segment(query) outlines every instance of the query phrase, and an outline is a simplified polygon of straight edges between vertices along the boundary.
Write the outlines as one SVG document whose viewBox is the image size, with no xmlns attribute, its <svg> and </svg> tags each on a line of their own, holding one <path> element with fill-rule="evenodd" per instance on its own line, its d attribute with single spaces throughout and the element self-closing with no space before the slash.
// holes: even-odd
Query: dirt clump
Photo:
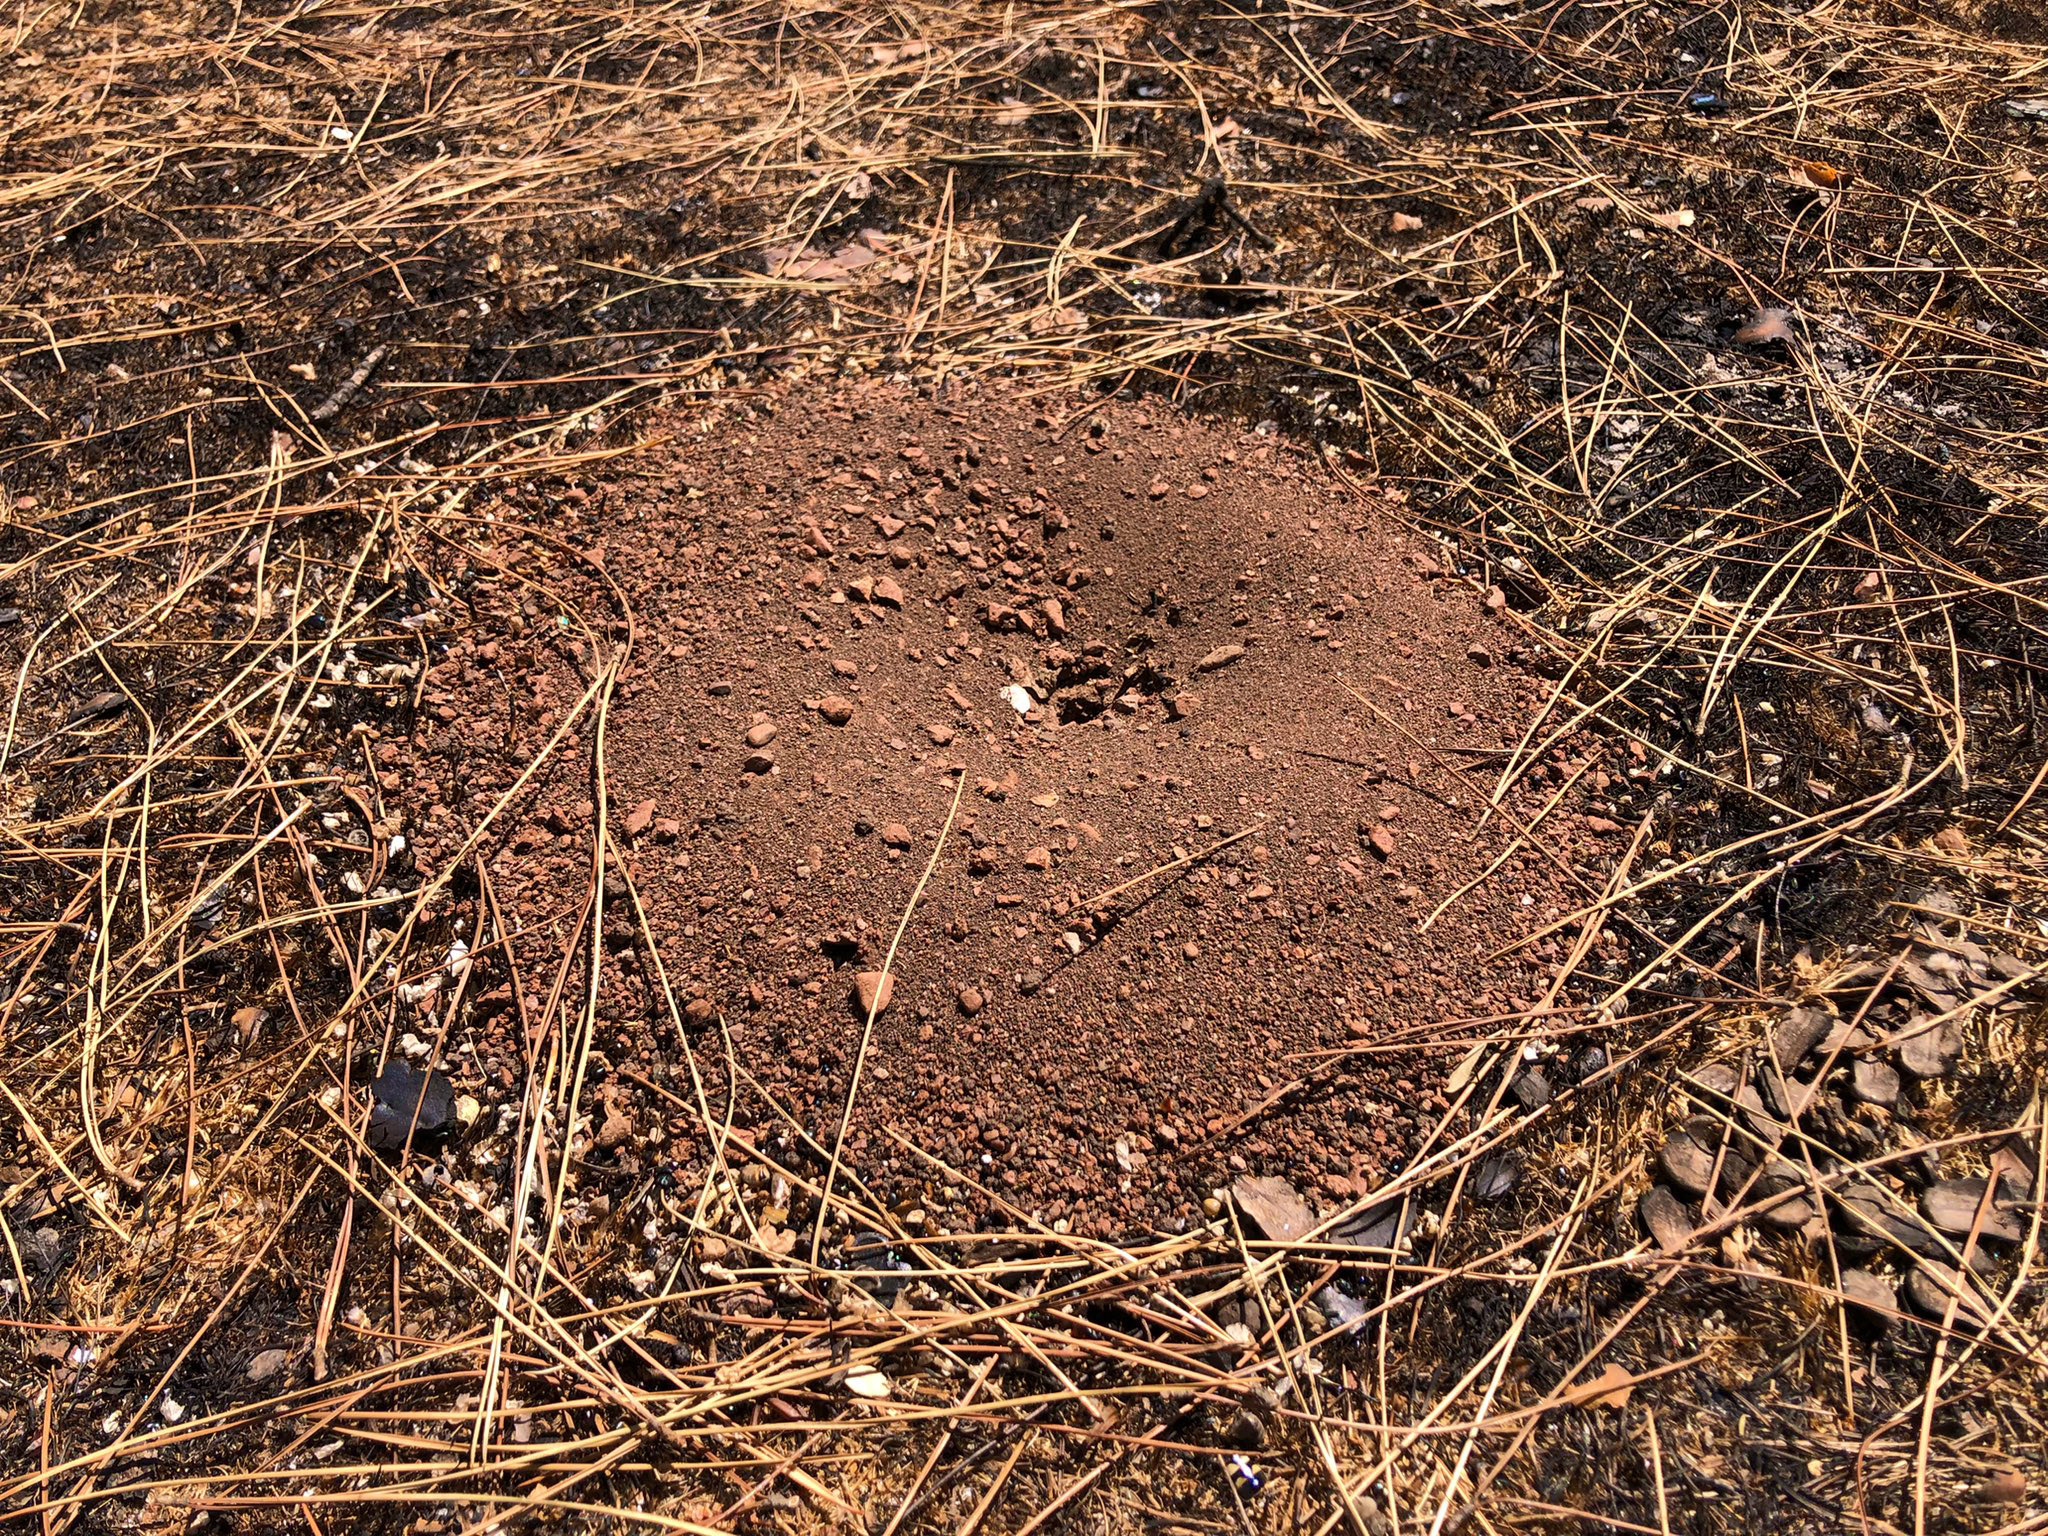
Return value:
<svg viewBox="0 0 2048 1536">
<path fill-rule="evenodd" d="M 938 399 L 868 383 L 771 399 L 668 423 L 665 443 L 556 505 L 557 527 L 625 597 L 636 637 L 603 731 L 604 795 L 645 933 L 616 881 L 598 1006 L 597 1071 L 660 1082 L 691 1052 L 717 1101 L 799 1159 L 830 1145 L 896 922 L 937 849 L 931 877 L 895 956 L 851 1120 L 847 1166 L 869 1190 L 953 1226 L 1002 1204 L 1103 1236 L 1186 1219 L 1238 1173 L 1280 1173 L 1331 1201 L 1366 1193 L 1442 1115 L 1443 1035 L 1538 1004 L 1562 948 L 1513 943 L 1565 911 L 1577 845 L 1615 852 L 1620 825 L 1571 802 L 1519 837 L 1574 770 L 1562 757 L 1490 812 L 1492 781 L 1546 696 L 1507 617 L 1441 567 L 1439 552 L 1310 456 L 1254 432 L 1190 422 L 1163 405 L 1032 399 L 995 385 Z M 593 674 L 540 663 L 544 648 L 488 638 L 506 583 L 472 588 L 478 625 L 436 670 L 478 717 L 415 739 L 395 780 L 423 776 L 479 802 L 498 794 Z M 588 900 L 592 790 L 565 777 L 537 782 L 489 865 L 494 891 L 534 933 L 569 923 Z M 643 949 L 650 934 L 685 1018 L 680 1038 Z M 703 1149 L 685 1115 L 660 1159 Z M 712 1021 L 728 1032 L 742 1082 L 731 1082 Z M 509 648 L 526 657 L 529 676 L 502 672 Z"/>
</svg>

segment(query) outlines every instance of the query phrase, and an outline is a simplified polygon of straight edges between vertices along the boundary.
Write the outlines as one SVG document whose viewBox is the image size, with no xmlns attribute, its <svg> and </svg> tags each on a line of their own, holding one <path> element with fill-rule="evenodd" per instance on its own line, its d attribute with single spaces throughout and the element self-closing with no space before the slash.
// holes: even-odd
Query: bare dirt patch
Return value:
<svg viewBox="0 0 2048 1536">
<path fill-rule="evenodd" d="M 1516 632 L 1416 538 L 1310 458 L 1255 433 L 1190 423 L 1165 409 L 978 389 L 936 402 L 891 385 L 809 391 L 676 422 L 668 444 L 559 501 L 563 531 L 616 581 L 634 615 L 635 641 L 603 739 L 607 807 L 628 871 L 613 892 L 615 966 L 599 1006 L 600 1095 L 621 1115 L 662 1117 L 638 1078 L 667 1082 L 692 1044 L 718 1096 L 731 1084 L 715 1039 L 726 1028 L 748 1091 L 741 1123 L 832 1143 L 864 1029 L 858 976 L 879 969 L 965 775 L 961 807 L 893 964 L 890 1003 L 877 1017 L 847 1142 L 849 1166 L 878 1193 L 946 1221 L 979 1204 L 972 1183 L 1089 1234 L 1191 1218 L 1213 1187 L 1246 1170 L 1277 1170 L 1350 1200 L 1396 1172 L 1444 1104 L 1415 1055 L 1350 1051 L 1539 1007 L 1556 950 L 1512 941 L 1561 915 L 1574 838 L 1613 842 L 1615 823 L 1566 814 L 1531 844 L 1515 835 L 1556 791 L 1542 780 L 1486 815 L 1490 778 L 1541 702 Z M 422 777 L 456 787 L 455 826 L 499 795 L 584 681 L 563 665 L 527 690 L 519 638 L 486 625 L 457 644 L 428 682 L 452 701 L 389 781 L 403 795 Z M 587 899 L 593 782 L 562 774 L 532 788 L 490 873 L 531 932 L 569 921 Z M 630 919 L 636 894 L 680 1009 L 667 1010 Z"/>
</svg>

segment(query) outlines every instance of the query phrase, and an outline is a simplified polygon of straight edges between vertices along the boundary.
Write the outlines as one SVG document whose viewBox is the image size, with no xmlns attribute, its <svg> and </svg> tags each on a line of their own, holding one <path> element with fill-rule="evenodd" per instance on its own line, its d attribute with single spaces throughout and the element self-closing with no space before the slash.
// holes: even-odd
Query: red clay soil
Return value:
<svg viewBox="0 0 2048 1536">
<path fill-rule="evenodd" d="M 1558 943 L 1487 957 L 1564 909 L 1574 845 L 1615 846 L 1613 825 L 1568 805 L 1486 879 L 1478 880 L 1556 784 L 1544 780 L 1482 825 L 1478 808 L 1548 685 L 1521 670 L 1516 630 L 1434 563 L 1431 548 L 1309 456 L 1269 437 L 1183 419 L 1166 406 L 958 389 L 947 400 L 869 383 L 674 415 L 663 442 L 577 486 L 517 505 L 602 568 L 630 600 L 638 638 L 605 732 L 612 822 L 687 1020 L 681 1038 L 639 952 L 624 881 L 612 878 L 591 1084 L 592 1162 L 659 1171 L 702 1154 L 697 1118 L 647 1091 L 657 1081 L 687 1100 L 686 1039 L 722 1117 L 729 1088 L 721 1024 L 742 1067 L 736 1121 L 814 1170 L 782 1114 L 830 1146 L 863 1030 L 854 978 L 879 965 L 966 774 L 958 817 L 904 938 L 853 1115 L 847 1169 L 882 1198 L 956 1230 L 991 1211 L 974 1182 L 1043 1219 L 1104 1236 L 1184 1220 L 1238 1171 L 1279 1173 L 1328 1200 L 1362 1194 L 1396 1168 L 1444 1106 L 1433 1090 L 1459 1050 L 1316 1055 L 1395 1035 L 1469 1034 L 1455 1023 L 1530 1007 L 1555 965 Z M 416 839 L 424 865 L 448 856 L 457 826 L 497 798 L 587 681 L 552 651 L 546 605 L 476 565 L 461 581 L 474 621 L 431 672 L 425 699 L 442 721 L 383 751 L 385 790 L 437 805 Z M 488 867 L 500 911 L 544 941 L 525 952 L 528 1016 L 539 1009 L 589 889 L 592 778 L 585 750 L 516 805 Z M 511 988 L 499 973 L 450 1069 L 503 1090 L 518 1070 Z M 605 607 L 571 562 L 540 572 L 521 574 Z M 1236 836 L 1227 847 L 1138 884 L 1093 918 L 1097 895 Z M 950 1181 L 906 1143 L 969 1177 Z M 1438 903 L 1479 880 L 1424 932 Z"/>
</svg>

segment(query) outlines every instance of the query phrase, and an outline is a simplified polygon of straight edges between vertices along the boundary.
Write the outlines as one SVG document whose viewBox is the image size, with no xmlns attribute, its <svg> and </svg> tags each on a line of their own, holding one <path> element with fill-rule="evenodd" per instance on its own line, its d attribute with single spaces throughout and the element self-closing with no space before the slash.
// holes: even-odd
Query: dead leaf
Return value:
<svg viewBox="0 0 2048 1536">
<path fill-rule="evenodd" d="M 1032 336 L 1081 329 L 1086 323 L 1086 314 L 1072 305 L 1062 305 L 1057 307 L 1043 307 L 1033 313 L 1026 322 L 1026 329 Z"/>
<path fill-rule="evenodd" d="M 1563 1401 L 1572 1406 L 1622 1408 L 1628 1401 L 1639 1379 L 1618 1363 L 1609 1363 L 1597 1377 L 1567 1390 Z"/>
<path fill-rule="evenodd" d="M 874 240 L 860 237 L 829 253 L 788 245 L 770 246 L 765 251 L 768 275 L 838 286 L 850 284 L 858 272 L 881 259 Z"/>
<path fill-rule="evenodd" d="M 107 690 L 93 696 L 71 714 L 68 723 L 75 725 L 102 716 L 118 712 L 128 705 L 127 696 L 116 690 Z"/>
<path fill-rule="evenodd" d="M 845 1384 L 849 1391 L 858 1396 L 871 1399 L 887 1398 L 890 1393 L 890 1381 L 881 1371 L 871 1366 L 863 1366 L 848 1370 L 845 1379 Z"/>
<path fill-rule="evenodd" d="M 1736 332 L 1734 339 L 1740 345 L 1758 345 L 1776 341 L 1789 341 L 1793 334 L 1790 323 L 1791 311 L 1781 307 L 1765 307 L 1759 309 L 1753 318 Z"/>
<path fill-rule="evenodd" d="M 928 42 L 921 40 L 908 40 L 897 45 L 874 45 L 869 52 L 871 57 L 877 64 L 890 65 L 902 60 L 920 56 L 929 51 L 931 46 Z"/>
<path fill-rule="evenodd" d="M 869 245 L 864 242 L 857 241 L 849 243 L 832 254 L 828 261 L 837 273 L 848 274 L 859 270 L 879 259 L 878 253 Z"/>
<path fill-rule="evenodd" d="M 245 1367 L 245 1379 L 251 1383 L 259 1384 L 277 1375 L 290 1363 L 290 1354 L 282 1349 L 267 1349 L 252 1356 Z"/>
<path fill-rule="evenodd" d="M 1396 234 L 1420 231 L 1423 227 L 1423 221 L 1420 217 L 1396 211 L 1392 217 L 1391 229 Z"/>
<path fill-rule="evenodd" d="M 1455 1097 L 1471 1082 L 1488 1050 L 1488 1045 L 1484 1043 L 1472 1047 L 1451 1074 L 1443 1090 L 1446 1096 Z"/>
<path fill-rule="evenodd" d="M 1971 1495 L 1974 1501 L 1980 1503 L 2017 1504 L 2024 1500 L 2027 1488 L 2027 1480 L 2023 1472 L 2013 1469 L 2005 1469 L 1990 1474 Z"/>
<path fill-rule="evenodd" d="M 1476 1167 L 1470 1187 L 1475 1198 L 1490 1201 L 1503 1198 L 1515 1188 L 1519 1180 L 1522 1165 L 1518 1155 L 1513 1153 L 1503 1153 L 1487 1158 Z"/>
</svg>

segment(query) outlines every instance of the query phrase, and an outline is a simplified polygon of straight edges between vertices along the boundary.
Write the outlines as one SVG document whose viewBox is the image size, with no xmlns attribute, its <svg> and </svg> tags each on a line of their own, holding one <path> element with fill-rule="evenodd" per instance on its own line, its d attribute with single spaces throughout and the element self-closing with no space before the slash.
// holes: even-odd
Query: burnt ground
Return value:
<svg viewBox="0 0 2048 1536">
<path fill-rule="evenodd" d="M 741 1077 L 739 1125 L 785 1146 L 798 1131 L 832 1144 L 863 1031 L 855 977 L 879 968 L 964 775 L 962 805 L 895 960 L 892 1002 L 877 1020 L 847 1145 L 848 1171 L 892 1204 L 953 1225 L 985 1205 L 960 1175 L 1064 1228 L 1099 1237 L 1200 1219 L 1200 1202 L 1239 1172 L 1283 1173 L 1342 1203 L 1385 1183 L 1447 1107 L 1426 1057 L 1361 1055 L 1330 1072 L 1326 1056 L 1365 1043 L 1447 1036 L 1540 1007 L 1561 945 L 1515 941 L 1558 920 L 1623 832 L 1593 782 L 1546 819 L 1555 784 L 1539 774 L 1485 816 L 1490 789 L 1553 685 L 1533 675 L 1523 638 L 1376 501 L 1274 437 L 1190 422 L 1163 408 L 990 388 L 867 386 L 802 388 L 648 425 L 657 446 L 592 478 L 493 514 L 549 527 L 614 583 L 633 615 L 632 645 L 602 736 L 607 804 L 624 869 L 612 876 L 591 1091 L 602 1102 L 596 1159 L 657 1165 L 704 1155 L 701 1125 L 655 1153 L 641 1138 L 671 1115 L 642 1083 L 682 1083 L 693 1046 L 715 1103 L 733 1089 L 718 1040 L 729 1038 Z M 415 837 L 425 875 L 508 786 L 587 684 L 566 658 L 553 665 L 483 574 L 507 554 L 481 538 L 453 584 L 470 610 L 461 637 L 426 677 L 426 728 L 378 750 L 390 803 L 433 806 Z M 585 756 L 525 788 L 487 865 L 501 922 L 539 935 L 571 927 L 590 896 L 592 781 Z M 496 966 L 448 1042 L 457 1060 L 512 1086 L 514 998 Z M 514 557 L 520 583 L 602 599 L 571 564 L 538 571 Z M 674 1001 L 641 948 L 631 881 Z"/>
<path fill-rule="evenodd" d="M 2039 1244 L 2011 1208 L 2040 1148 L 2043 59 L 2038 23 L 2012 6 L 103 4 L 23 11 L 0 74 L 0 1511 L 71 1528 L 474 1529 L 685 1518 L 718 1529 L 1508 1529 L 1585 1522 L 1651 1530 L 1984 1530 L 2040 1519 Z M 1198 503 L 1175 475 L 1116 514 L 1174 519 L 1155 573 L 1090 546 L 1087 526 L 964 508 L 965 530 L 886 496 L 982 430 L 1057 486 L 1088 457 L 1089 424 L 1215 443 Z M 1501 818 L 1466 841 L 1486 757 L 1561 682 L 1546 725 L 1585 734 L 1516 766 L 1574 787 L 1514 862 L 1417 934 L 1420 905 L 1497 851 Z M 859 1026 L 845 988 L 886 944 L 965 767 L 956 827 L 899 953 L 815 1267 L 800 1245 L 837 1127 Z M 802 377 L 904 375 L 971 415 L 930 418 L 925 469 L 786 400 Z M 1204 545 L 1254 452 L 1303 467 L 1290 559 L 1330 573 L 1345 618 L 1235 551 L 1270 508 Z M 847 456 L 807 554 L 786 457 L 735 505 L 689 499 L 750 433 L 789 434 Z M 966 376 L 1086 388 L 996 429 Z M 1461 992 L 1527 1002 L 1562 966 L 1572 1015 L 1458 1021 Z M 1258 1235 L 1345 1212 L 1392 1241 L 1277 1251 Z M 1240 831 L 1256 832 L 1074 924 L 1102 886 Z M 1016 659 L 1051 696 L 1015 726 L 986 696 Z M 1471 771 L 1394 750 L 1343 681 Z M 392 1098 L 439 1054 L 410 1154 Z M 1355 551 L 1375 519 L 1445 574 Z M 1009 1042 L 1028 1038 L 1058 1083 L 1000 1081 Z M 1772 1055 L 1788 1021 L 1830 1020 L 1816 1054 Z M 1475 966 L 1552 905 L 1580 920 Z M 1191 682 L 1188 660 L 1249 631 L 1246 655 Z M 1954 1230 L 1970 1185 L 2003 1235 Z M 853 707 L 842 730 L 814 710 L 825 677 Z M 1089 585 L 1052 579 L 1078 533 Z"/>
</svg>

